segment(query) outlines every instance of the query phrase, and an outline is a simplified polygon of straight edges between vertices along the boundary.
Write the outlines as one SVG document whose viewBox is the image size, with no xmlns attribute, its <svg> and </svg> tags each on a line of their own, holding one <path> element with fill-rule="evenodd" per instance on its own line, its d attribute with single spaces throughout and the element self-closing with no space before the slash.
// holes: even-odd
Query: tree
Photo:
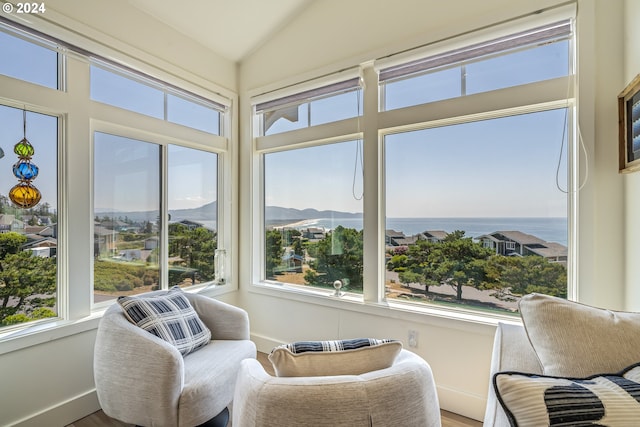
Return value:
<svg viewBox="0 0 640 427">
<path fill-rule="evenodd" d="M 363 233 L 354 229 L 338 226 L 315 245 L 313 253 L 316 258 L 312 265 L 314 271 L 305 274 L 305 281 L 309 284 L 319 286 L 331 286 L 335 280 L 342 280 L 345 287 L 349 285 L 349 289 L 359 291 L 363 290 Z"/>
<path fill-rule="evenodd" d="M 0 233 L 0 260 L 4 259 L 8 254 L 15 254 L 19 252 L 24 244 L 27 242 L 27 237 L 21 234 L 14 232 L 10 232 L 6 233 Z"/>
<path fill-rule="evenodd" d="M 188 268 L 195 270 L 203 281 L 213 280 L 214 276 L 214 257 L 217 244 L 215 232 L 204 227 L 198 227 L 191 229 L 183 224 L 175 223 L 169 225 L 169 256 L 182 258 Z M 193 275 L 193 272 L 187 272 L 186 275 Z"/>
<path fill-rule="evenodd" d="M 27 314 L 45 304 L 47 300 L 42 301 L 38 296 L 55 294 L 56 288 L 56 259 L 33 256 L 30 251 L 24 251 L 6 255 L 2 261 L 2 269 L 0 273 L 0 304 L 0 321 L 4 322 L 4 319 L 8 316 L 20 313 Z M 42 311 L 36 311 L 37 316 L 42 316 Z"/>
<path fill-rule="evenodd" d="M 406 272 L 400 276 L 402 281 L 421 279 L 420 283 L 426 286 L 425 294 L 428 290 L 428 287 L 432 285 L 448 284 L 454 288 L 457 300 L 462 300 L 463 286 L 469 286 L 480 287 L 484 282 L 485 272 L 484 268 L 486 260 L 493 254 L 491 250 L 474 241 L 469 237 L 465 237 L 465 231 L 457 230 L 446 236 L 442 241 L 433 243 L 424 240 L 420 240 L 409 248 Z"/>
<path fill-rule="evenodd" d="M 266 231 L 265 246 L 265 272 L 266 278 L 273 278 L 275 268 L 281 264 L 284 251 L 282 244 L 282 234 L 277 229 L 271 229 Z"/>
<path fill-rule="evenodd" d="M 493 289 L 497 290 L 496 296 L 500 298 L 512 295 L 523 295 L 534 292 L 542 293 L 563 298 L 567 298 L 567 271 L 563 264 L 551 262 L 539 256 L 511 257 L 499 255 L 494 255 L 488 259 L 485 267 L 486 273 L 485 282 L 483 286 L 487 289 Z"/>
</svg>

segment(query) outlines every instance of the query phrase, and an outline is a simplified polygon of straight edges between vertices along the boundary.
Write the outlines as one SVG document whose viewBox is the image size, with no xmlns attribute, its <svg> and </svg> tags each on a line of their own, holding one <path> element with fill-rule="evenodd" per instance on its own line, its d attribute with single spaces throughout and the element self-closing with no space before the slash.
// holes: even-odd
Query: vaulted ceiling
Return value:
<svg viewBox="0 0 640 427">
<path fill-rule="evenodd" d="M 130 4 L 188 37 L 192 38 L 222 56 L 235 62 L 240 61 L 247 55 L 256 49 L 267 39 L 285 25 L 291 19 L 314 0 L 129 0 Z"/>
</svg>

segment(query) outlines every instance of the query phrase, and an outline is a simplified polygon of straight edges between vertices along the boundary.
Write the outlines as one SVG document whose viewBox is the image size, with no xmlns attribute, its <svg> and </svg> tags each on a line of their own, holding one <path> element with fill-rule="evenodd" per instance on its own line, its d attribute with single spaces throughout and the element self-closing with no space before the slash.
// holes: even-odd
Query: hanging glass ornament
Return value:
<svg viewBox="0 0 640 427">
<path fill-rule="evenodd" d="M 25 209 L 31 208 L 37 205 L 41 199 L 41 192 L 30 182 L 38 176 L 39 169 L 35 164 L 31 163 L 31 159 L 35 152 L 34 148 L 26 137 L 26 110 L 23 110 L 23 129 L 24 135 L 23 139 L 14 145 L 14 153 L 18 156 L 19 160 L 13 166 L 13 173 L 20 182 L 9 190 L 9 198 L 17 207 Z"/>
<path fill-rule="evenodd" d="M 28 182 L 21 182 L 10 189 L 9 193 L 9 197 L 11 200 L 17 207 L 26 209 L 31 208 L 37 205 L 41 199 L 41 194 L 39 190 L 33 186 Z"/>
<path fill-rule="evenodd" d="M 40 169 L 34 164 L 27 162 L 21 160 L 13 165 L 13 172 L 16 177 L 20 180 L 32 180 L 36 178 Z"/>
</svg>

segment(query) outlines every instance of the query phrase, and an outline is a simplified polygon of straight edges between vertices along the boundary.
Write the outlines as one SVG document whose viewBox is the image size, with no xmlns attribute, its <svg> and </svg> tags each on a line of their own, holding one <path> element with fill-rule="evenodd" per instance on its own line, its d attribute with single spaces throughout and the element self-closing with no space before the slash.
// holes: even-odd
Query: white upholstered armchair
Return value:
<svg viewBox="0 0 640 427">
<path fill-rule="evenodd" d="M 242 362 L 238 378 L 233 406 L 233 427 L 286 427 L 291 426 L 364 427 L 440 427 L 441 422 L 438 398 L 431 368 L 421 357 L 407 350 L 401 350 L 391 367 L 356 375 L 346 375 L 299 377 L 277 377 L 269 375 L 258 361 L 249 359 Z"/>
<path fill-rule="evenodd" d="M 242 359 L 256 357 L 256 347 L 249 339 L 249 322 L 247 313 L 241 309 L 202 295 L 184 293 L 202 321 L 210 329 L 212 339 L 208 344 L 196 351 L 183 357 L 175 346 L 131 323 L 125 316 L 120 304 L 115 304 L 106 311 L 98 327 L 94 357 L 94 375 L 98 398 L 103 411 L 109 416 L 124 422 L 144 426 L 196 426 L 206 422 L 223 412 L 233 399 L 236 378 Z M 167 291 L 156 291 L 145 295 L 161 294 Z"/>
</svg>

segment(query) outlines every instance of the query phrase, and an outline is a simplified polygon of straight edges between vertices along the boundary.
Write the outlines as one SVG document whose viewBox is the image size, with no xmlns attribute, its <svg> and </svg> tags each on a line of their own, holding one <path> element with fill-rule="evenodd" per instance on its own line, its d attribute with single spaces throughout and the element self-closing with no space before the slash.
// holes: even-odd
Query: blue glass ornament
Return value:
<svg viewBox="0 0 640 427">
<path fill-rule="evenodd" d="M 27 161 L 19 161 L 13 165 L 13 170 L 14 176 L 20 180 L 27 180 L 29 181 L 34 179 L 38 176 L 39 168 L 34 164 Z"/>
</svg>

